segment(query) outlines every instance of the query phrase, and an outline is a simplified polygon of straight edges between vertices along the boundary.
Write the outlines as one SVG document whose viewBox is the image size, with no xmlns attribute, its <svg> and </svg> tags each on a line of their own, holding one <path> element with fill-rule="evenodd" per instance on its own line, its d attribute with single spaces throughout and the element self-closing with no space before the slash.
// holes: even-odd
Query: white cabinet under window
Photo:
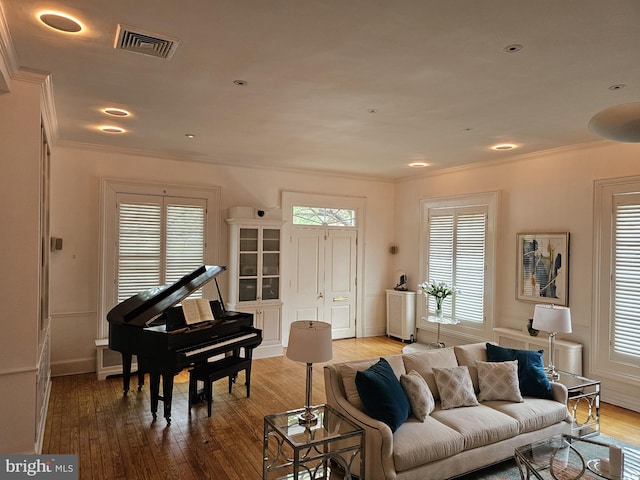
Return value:
<svg viewBox="0 0 640 480">
<path fill-rule="evenodd" d="M 408 291 L 401 291 L 386 289 L 387 311 L 387 335 L 408 341 L 413 341 L 415 337 L 416 318 L 415 313 L 416 292 Z"/>
<path fill-rule="evenodd" d="M 245 312 L 254 314 L 254 327 L 262 329 L 263 341 L 255 352 L 258 357 L 282 355 L 281 288 L 281 233 L 282 221 L 273 219 L 249 218 L 232 218 L 226 220 L 230 228 L 229 285 L 228 310 Z"/>
</svg>

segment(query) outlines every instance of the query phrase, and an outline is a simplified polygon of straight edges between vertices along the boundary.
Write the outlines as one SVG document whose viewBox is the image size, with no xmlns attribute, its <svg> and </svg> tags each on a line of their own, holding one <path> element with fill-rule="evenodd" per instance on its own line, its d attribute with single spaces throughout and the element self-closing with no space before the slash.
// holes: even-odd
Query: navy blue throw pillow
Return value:
<svg viewBox="0 0 640 480">
<path fill-rule="evenodd" d="M 364 371 L 357 371 L 355 379 L 356 387 L 364 407 L 365 413 L 371 417 L 387 424 L 393 432 L 408 419 L 410 408 L 409 400 L 389 363 L 381 357 L 378 362 Z"/>
<path fill-rule="evenodd" d="M 552 398 L 552 394 L 551 385 L 544 370 L 543 351 L 521 350 L 501 347 L 487 342 L 487 361 L 493 362 L 518 360 L 518 375 L 520 391 L 523 396 L 527 396 L 541 398 Z"/>
</svg>

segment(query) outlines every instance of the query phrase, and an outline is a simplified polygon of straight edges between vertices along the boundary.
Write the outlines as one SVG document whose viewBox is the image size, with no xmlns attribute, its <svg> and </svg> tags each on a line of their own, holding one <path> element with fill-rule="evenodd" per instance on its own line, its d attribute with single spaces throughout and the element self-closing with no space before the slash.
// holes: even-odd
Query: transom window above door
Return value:
<svg viewBox="0 0 640 480">
<path fill-rule="evenodd" d="M 323 226 L 346 227 L 352 227 L 356 226 L 356 214 L 355 210 L 349 209 L 318 207 L 302 206 L 293 206 L 293 225 L 312 225 Z"/>
</svg>

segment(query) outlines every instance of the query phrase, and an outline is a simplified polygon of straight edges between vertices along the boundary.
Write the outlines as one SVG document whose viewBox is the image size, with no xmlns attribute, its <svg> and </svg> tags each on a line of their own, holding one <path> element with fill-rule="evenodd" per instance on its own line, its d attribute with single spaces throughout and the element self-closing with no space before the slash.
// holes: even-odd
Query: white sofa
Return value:
<svg viewBox="0 0 640 480">
<path fill-rule="evenodd" d="M 329 364 L 324 367 L 324 375 L 327 404 L 365 429 L 365 480 L 392 479 L 439 480 L 457 476 L 512 457 L 516 447 L 561 433 L 570 433 L 571 424 L 566 406 L 567 390 L 562 384 L 552 382 L 552 399 L 524 397 L 522 402 L 494 400 L 481 402 L 476 405 L 443 410 L 433 370 L 467 365 L 475 392 L 479 393 L 478 372 L 475 361 L 487 362 L 486 343 L 479 343 L 422 352 L 385 357 L 397 378 L 414 370 L 424 378 L 435 400 L 435 408 L 423 422 L 411 416 L 394 431 L 386 424 L 365 414 L 355 383 L 356 372 L 366 370 L 380 359 Z"/>
</svg>

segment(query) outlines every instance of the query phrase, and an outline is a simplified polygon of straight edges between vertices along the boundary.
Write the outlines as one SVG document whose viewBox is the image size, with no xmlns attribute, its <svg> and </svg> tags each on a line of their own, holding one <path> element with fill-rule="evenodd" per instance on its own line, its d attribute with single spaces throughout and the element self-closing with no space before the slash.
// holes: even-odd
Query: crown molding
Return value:
<svg viewBox="0 0 640 480">
<path fill-rule="evenodd" d="M 10 89 L 10 82 L 13 75 L 17 70 L 17 63 L 15 51 L 2 5 L 0 2 L 0 91 L 8 92 Z"/>
</svg>

